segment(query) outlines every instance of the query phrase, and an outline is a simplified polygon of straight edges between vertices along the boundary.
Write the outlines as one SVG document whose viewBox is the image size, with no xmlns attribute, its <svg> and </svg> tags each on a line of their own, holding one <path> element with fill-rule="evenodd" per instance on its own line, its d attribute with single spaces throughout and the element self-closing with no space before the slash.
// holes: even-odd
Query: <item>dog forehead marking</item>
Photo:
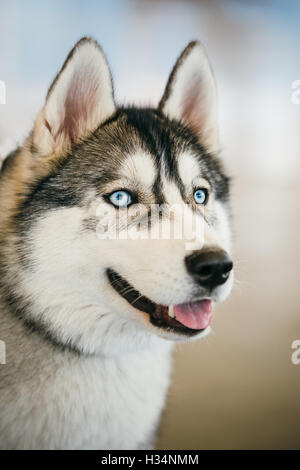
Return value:
<svg viewBox="0 0 300 470">
<path fill-rule="evenodd" d="M 145 152 L 141 151 L 134 154 L 129 155 L 125 160 L 121 167 L 120 172 L 121 176 L 133 180 L 141 182 L 144 186 L 148 187 L 152 187 L 154 183 L 157 176 L 157 172 L 152 156 Z"/>
<path fill-rule="evenodd" d="M 191 186 L 194 179 L 198 176 L 199 176 L 200 171 L 199 170 L 199 165 L 195 156 L 190 153 L 186 152 L 182 153 L 178 156 L 178 172 L 180 177 L 182 181 L 185 186 L 189 187 Z"/>
<path fill-rule="evenodd" d="M 162 167 L 161 172 L 161 181 L 162 191 L 164 195 L 166 202 L 167 203 L 171 205 L 174 204 L 182 204 L 183 202 L 182 196 L 180 192 L 180 190 L 176 183 L 174 181 L 170 181 L 166 174 L 164 167 Z"/>
</svg>

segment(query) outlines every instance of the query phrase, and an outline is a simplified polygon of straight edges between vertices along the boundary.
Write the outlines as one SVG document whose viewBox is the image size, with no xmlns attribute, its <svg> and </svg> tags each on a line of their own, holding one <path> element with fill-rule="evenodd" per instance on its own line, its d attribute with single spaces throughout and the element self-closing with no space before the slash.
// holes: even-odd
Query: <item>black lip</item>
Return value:
<svg viewBox="0 0 300 470">
<path fill-rule="evenodd" d="M 182 334 L 193 336 L 205 330 L 206 329 L 199 329 L 197 330 L 188 328 L 180 323 L 174 318 L 169 317 L 168 312 L 168 306 L 159 305 L 153 302 L 138 291 L 127 281 L 115 271 L 109 268 L 106 271 L 109 281 L 114 290 L 129 303 L 132 307 L 149 315 L 151 323 L 156 326 L 167 330 Z"/>
</svg>

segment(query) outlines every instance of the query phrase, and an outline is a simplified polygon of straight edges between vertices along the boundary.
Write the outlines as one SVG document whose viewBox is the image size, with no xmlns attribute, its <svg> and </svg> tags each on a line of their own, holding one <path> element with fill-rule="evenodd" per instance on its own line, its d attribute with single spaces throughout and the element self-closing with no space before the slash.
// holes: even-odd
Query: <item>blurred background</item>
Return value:
<svg viewBox="0 0 300 470">
<path fill-rule="evenodd" d="M 292 342 L 300 337 L 300 105 L 292 104 L 292 83 L 300 78 L 300 3 L 296 0 L 222 0 L 113 0 L 109 1 L 89 0 L 0 0 L 0 79 L 6 83 L 6 105 L 0 104 L 0 155 L 4 155 L 24 139 L 44 101 L 47 89 L 74 43 L 83 35 L 91 35 L 100 42 L 109 59 L 113 74 L 117 100 L 122 103 L 157 104 L 162 93 L 170 70 L 180 52 L 190 40 L 198 38 L 205 44 L 216 75 L 219 95 L 222 158 L 233 180 L 232 198 L 234 238 L 234 255 L 237 281 L 231 298 L 217 308 L 213 323 L 213 333 L 202 341 L 178 346 L 175 353 L 173 379 L 159 435 L 158 447 L 162 449 L 300 448 L 300 366 L 292 363 Z"/>
</svg>

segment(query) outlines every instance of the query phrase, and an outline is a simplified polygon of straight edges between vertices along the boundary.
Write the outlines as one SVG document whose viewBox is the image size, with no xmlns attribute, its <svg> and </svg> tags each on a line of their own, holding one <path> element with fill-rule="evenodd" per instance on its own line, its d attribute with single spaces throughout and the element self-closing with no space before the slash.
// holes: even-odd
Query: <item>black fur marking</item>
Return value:
<svg viewBox="0 0 300 470">
<path fill-rule="evenodd" d="M 214 156 L 207 153 L 192 130 L 182 123 L 166 118 L 160 111 L 153 109 L 144 109 L 131 108 L 122 110 L 127 114 L 127 122 L 136 129 L 144 144 L 153 157 L 157 167 L 160 171 L 163 163 L 167 177 L 178 185 L 184 198 L 184 187 L 178 173 L 178 161 L 177 156 L 182 152 L 187 151 L 191 151 L 198 159 L 202 174 L 210 183 L 213 189 L 216 198 L 225 202 L 228 198 L 229 188 L 229 179 L 225 174 L 221 162 Z M 158 185 L 156 181 L 155 187 L 157 191 Z"/>
</svg>

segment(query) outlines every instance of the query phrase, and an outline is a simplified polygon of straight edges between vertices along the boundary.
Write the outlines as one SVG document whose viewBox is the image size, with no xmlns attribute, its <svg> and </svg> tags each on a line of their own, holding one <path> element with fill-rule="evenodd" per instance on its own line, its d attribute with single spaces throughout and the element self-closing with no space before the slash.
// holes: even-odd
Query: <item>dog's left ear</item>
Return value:
<svg viewBox="0 0 300 470">
<path fill-rule="evenodd" d="M 208 152 L 215 153 L 219 150 L 219 143 L 217 121 L 217 103 L 215 83 L 213 75 L 205 50 L 201 43 L 197 41 L 192 41 L 185 49 L 177 61 L 171 73 L 164 93 L 159 105 L 159 109 L 168 117 L 182 122 L 190 127 L 197 135 L 201 144 L 205 147 Z"/>
<path fill-rule="evenodd" d="M 114 113 L 115 107 L 111 74 L 102 49 L 96 41 L 90 38 L 82 38 L 74 47 L 69 54 L 61 70 L 49 89 L 45 105 L 37 119 L 33 134 L 33 141 L 34 147 L 40 156 L 58 156 L 70 150 L 71 146 L 79 142 L 87 136 Z"/>
</svg>

